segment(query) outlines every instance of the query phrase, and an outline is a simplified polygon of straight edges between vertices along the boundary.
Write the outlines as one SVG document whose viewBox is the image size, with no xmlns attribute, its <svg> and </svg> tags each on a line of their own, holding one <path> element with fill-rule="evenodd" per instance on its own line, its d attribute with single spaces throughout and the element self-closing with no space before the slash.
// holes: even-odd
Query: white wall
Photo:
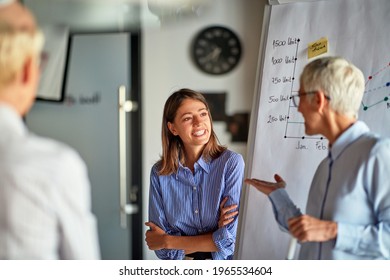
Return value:
<svg viewBox="0 0 390 280">
<path fill-rule="evenodd" d="M 264 8 L 268 0 L 207 0 L 202 2 L 207 4 L 201 11 L 201 16 L 189 18 L 184 16 L 161 24 L 155 15 L 148 11 L 148 0 L 139 0 L 141 5 L 142 34 L 142 87 L 143 161 L 143 190 L 144 220 L 147 221 L 149 177 L 150 168 L 159 158 L 161 151 L 161 121 L 163 106 L 167 98 L 173 91 L 183 87 L 187 87 L 203 91 L 227 92 L 226 114 L 230 115 L 237 113 L 251 111 L 256 79 L 257 62 Z M 138 24 L 130 20 L 138 18 L 138 5 L 122 5 L 121 2 L 136 3 L 136 0 L 118 0 L 112 3 L 104 0 L 95 1 L 53 0 L 23 0 L 33 10 L 39 20 L 40 24 L 53 23 L 62 23 L 69 26 L 75 30 L 93 31 L 111 29 L 122 30 L 123 24 L 127 27 Z M 241 61 L 231 73 L 218 77 L 204 74 L 197 70 L 190 57 L 190 43 L 197 32 L 209 25 L 226 25 L 233 29 L 241 39 L 243 51 Z M 226 124 L 221 122 L 215 122 L 214 127 L 221 143 L 246 157 L 246 143 L 230 143 L 231 135 L 226 132 Z M 144 245 L 144 255 L 146 259 L 155 259 L 154 252 L 147 249 L 144 241 L 140 240 Z M 156 0 L 157 4 L 165 0 Z"/>
<path fill-rule="evenodd" d="M 142 68 L 143 152 L 143 178 L 144 220 L 147 221 L 149 174 L 152 165 L 158 160 L 161 153 L 161 122 L 163 107 L 166 100 L 173 91 L 185 87 L 203 91 L 222 91 L 227 93 L 226 113 L 230 115 L 236 112 L 250 112 L 255 88 L 258 55 L 264 7 L 268 0 L 209 0 L 209 5 L 201 17 L 177 19 L 160 25 L 156 17 L 148 12 L 146 4 L 143 11 L 145 22 L 142 33 L 143 44 L 142 49 Z M 243 51 L 242 58 L 238 66 L 230 73 L 220 76 L 212 76 L 201 73 L 192 62 L 189 50 L 192 39 L 199 30 L 207 26 L 216 24 L 231 27 L 241 39 Z M 230 143 L 230 135 L 225 131 L 226 125 L 220 122 L 215 122 L 214 126 L 220 141 L 231 149 L 246 156 L 246 144 Z M 156 259 L 155 254 L 144 246 L 144 259 Z"/>
</svg>

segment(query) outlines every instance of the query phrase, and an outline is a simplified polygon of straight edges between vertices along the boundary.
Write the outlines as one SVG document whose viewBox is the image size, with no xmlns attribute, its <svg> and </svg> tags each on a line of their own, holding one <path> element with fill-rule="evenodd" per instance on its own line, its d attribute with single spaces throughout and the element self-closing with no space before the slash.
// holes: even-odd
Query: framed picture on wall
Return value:
<svg viewBox="0 0 390 280">
<path fill-rule="evenodd" d="M 209 106 L 211 113 L 213 121 L 226 121 L 226 100 L 227 96 L 226 92 L 204 92 L 203 94 Z"/>
<path fill-rule="evenodd" d="M 41 56 L 41 77 L 36 99 L 41 100 L 61 102 L 64 99 L 63 86 L 66 64 L 68 50 L 69 32 L 66 26 L 56 25 L 58 26 L 43 26 L 42 31 L 45 37 L 45 42 Z"/>
<path fill-rule="evenodd" d="M 241 113 L 236 113 L 230 116 L 227 116 L 227 127 L 232 136 L 231 139 L 232 142 L 242 142 L 246 143 L 248 138 L 250 114 L 247 112 L 243 112 Z"/>
</svg>

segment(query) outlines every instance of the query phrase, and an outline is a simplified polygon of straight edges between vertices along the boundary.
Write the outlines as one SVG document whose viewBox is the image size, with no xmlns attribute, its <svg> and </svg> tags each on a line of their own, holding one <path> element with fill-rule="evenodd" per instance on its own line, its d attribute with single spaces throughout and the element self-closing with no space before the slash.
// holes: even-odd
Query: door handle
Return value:
<svg viewBox="0 0 390 280">
<path fill-rule="evenodd" d="M 118 91 L 119 97 L 119 158 L 120 194 L 120 223 L 122 228 L 127 228 L 127 215 L 132 214 L 138 213 L 139 209 L 137 204 L 132 203 L 128 204 L 128 197 L 127 192 L 129 184 L 129 177 L 131 177 L 131 170 L 128 169 L 128 144 L 127 129 L 131 130 L 130 124 L 127 123 L 127 118 L 126 114 L 130 112 L 136 111 L 138 108 L 138 103 L 130 100 L 127 100 L 126 95 L 126 86 L 120 86 Z M 136 187 L 130 187 L 130 193 L 133 194 L 138 188 Z M 135 202 L 134 199 L 131 199 L 132 202 Z"/>
</svg>

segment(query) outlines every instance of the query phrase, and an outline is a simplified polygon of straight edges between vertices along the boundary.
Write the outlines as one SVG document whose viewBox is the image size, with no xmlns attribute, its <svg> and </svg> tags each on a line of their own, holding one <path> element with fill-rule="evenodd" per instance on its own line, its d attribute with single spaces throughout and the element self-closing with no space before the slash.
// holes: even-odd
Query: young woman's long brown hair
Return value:
<svg viewBox="0 0 390 280">
<path fill-rule="evenodd" d="M 177 172 L 179 159 L 183 165 L 185 161 L 185 153 L 182 151 L 183 145 L 182 141 L 179 136 L 174 136 L 168 128 L 168 122 L 174 122 L 177 111 L 185 99 L 193 99 L 201 102 L 205 105 L 210 117 L 211 127 L 210 139 L 203 149 L 202 157 L 208 160 L 214 159 L 219 157 L 226 147 L 220 145 L 217 137 L 213 129 L 212 119 L 209 107 L 206 100 L 202 94 L 193 90 L 184 88 L 172 93 L 165 103 L 162 124 L 162 148 L 163 152 L 160 160 L 159 171 L 159 175 L 169 175 Z"/>
</svg>

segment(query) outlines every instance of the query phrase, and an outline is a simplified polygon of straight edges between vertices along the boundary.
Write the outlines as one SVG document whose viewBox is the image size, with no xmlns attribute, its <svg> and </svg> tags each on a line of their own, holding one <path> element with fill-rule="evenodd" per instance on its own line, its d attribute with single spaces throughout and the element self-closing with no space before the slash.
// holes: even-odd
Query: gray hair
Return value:
<svg viewBox="0 0 390 280">
<path fill-rule="evenodd" d="M 340 57 L 324 57 L 315 60 L 306 65 L 301 75 L 300 80 L 301 85 L 306 92 L 311 91 L 322 90 L 326 96 L 330 97 L 330 108 L 339 113 L 357 118 L 365 88 L 365 79 L 361 70 L 345 59 Z M 309 101 L 312 97 L 308 96 Z"/>
</svg>

